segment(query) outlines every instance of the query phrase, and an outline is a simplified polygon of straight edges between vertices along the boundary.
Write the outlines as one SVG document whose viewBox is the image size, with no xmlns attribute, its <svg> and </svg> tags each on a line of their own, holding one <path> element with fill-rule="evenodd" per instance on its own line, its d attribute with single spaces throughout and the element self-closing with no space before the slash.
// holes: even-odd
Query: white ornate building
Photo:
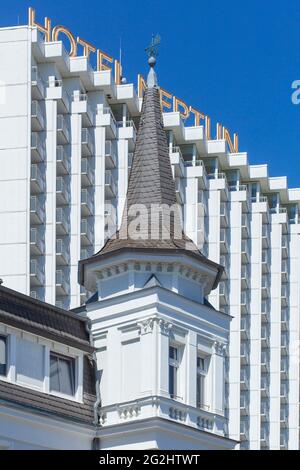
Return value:
<svg viewBox="0 0 300 470">
<path fill-rule="evenodd" d="M 98 71 L 90 65 L 91 50 L 85 45 L 81 56 L 79 51 L 68 53 L 54 28 L 46 20 L 44 33 L 31 14 L 29 26 L 0 28 L 0 169 L 0 258 L 1 262 L 0 275 L 5 285 L 43 301 L 65 308 L 75 308 L 92 294 L 77 283 L 78 259 L 87 258 L 102 248 L 109 235 L 120 227 L 142 102 L 142 92 L 136 93 L 134 84 L 120 82 L 118 68 L 114 77 L 111 57 L 101 52 L 98 56 Z M 210 138 L 207 119 L 205 127 L 196 119 L 195 126 L 189 126 L 182 118 L 182 110 L 169 111 L 163 91 L 163 122 L 167 135 L 177 200 L 182 207 L 185 232 L 209 259 L 226 267 L 220 283 L 207 299 L 214 308 L 232 316 L 226 373 L 225 412 L 228 419 L 228 435 L 246 448 L 299 448 L 299 215 L 300 189 L 288 189 L 286 177 L 269 177 L 267 165 L 251 165 L 245 152 L 236 152 L 228 143 L 228 134 L 217 126 L 217 139 Z M 152 337 L 166 339 L 155 320 Z M 166 318 L 180 330 L 180 318 Z M 113 419 L 114 412 L 107 406 L 106 420 Z M 100 347 L 104 351 L 107 346 L 104 338 L 98 338 Z M 138 282 L 131 267 L 131 282 Z M 97 303 L 89 303 L 87 309 L 96 309 Z M 103 324 L 99 321 L 97 329 L 105 328 L 104 313 Z M 160 291 L 163 287 L 154 284 L 151 289 Z M 147 266 L 143 262 L 139 268 L 143 273 Z M 184 298 L 193 295 L 189 290 L 184 292 Z M 210 307 L 202 305 L 203 314 Z M 146 404 L 139 407 L 145 412 Z"/>
</svg>

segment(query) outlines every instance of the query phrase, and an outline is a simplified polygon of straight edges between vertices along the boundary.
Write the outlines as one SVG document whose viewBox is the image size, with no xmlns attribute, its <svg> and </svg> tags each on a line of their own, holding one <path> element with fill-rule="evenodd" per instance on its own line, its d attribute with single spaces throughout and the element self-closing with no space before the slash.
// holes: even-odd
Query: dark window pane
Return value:
<svg viewBox="0 0 300 470">
<path fill-rule="evenodd" d="M 169 393 L 171 397 L 174 397 L 175 394 L 174 379 L 175 374 L 174 373 L 175 371 L 173 366 L 169 366 Z"/>
<path fill-rule="evenodd" d="M 170 359 L 178 360 L 177 348 L 176 348 L 172 346 L 170 346 L 169 349 L 169 355 Z"/>
<path fill-rule="evenodd" d="M 7 351 L 6 347 L 7 343 L 6 337 L 0 336 L 0 375 L 6 375 L 7 363 Z"/>
<path fill-rule="evenodd" d="M 75 391 L 75 363 L 74 359 L 70 358 L 66 358 L 55 354 L 51 354 L 50 359 L 50 389 L 65 394 L 70 395 L 74 395 Z"/>
</svg>

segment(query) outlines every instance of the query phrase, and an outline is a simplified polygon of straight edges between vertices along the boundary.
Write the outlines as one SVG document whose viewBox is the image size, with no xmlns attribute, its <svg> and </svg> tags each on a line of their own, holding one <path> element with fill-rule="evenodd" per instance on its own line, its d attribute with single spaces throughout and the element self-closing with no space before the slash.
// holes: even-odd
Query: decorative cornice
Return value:
<svg viewBox="0 0 300 470">
<path fill-rule="evenodd" d="M 217 341 L 216 340 L 213 344 L 213 348 L 215 353 L 221 356 L 225 357 L 227 350 L 227 344 L 222 343 Z"/>
<path fill-rule="evenodd" d="M 157 324 L 161 333 L 168 336 L 172 327 L 172 323 L 165 319 L 157 317 L 150 317 L 138 323 L 138 325 L 140 329 L 140 333 L 141 335 L 149 333 L 152 333 L 154 328 L 155 323 Z"/>
</svg>

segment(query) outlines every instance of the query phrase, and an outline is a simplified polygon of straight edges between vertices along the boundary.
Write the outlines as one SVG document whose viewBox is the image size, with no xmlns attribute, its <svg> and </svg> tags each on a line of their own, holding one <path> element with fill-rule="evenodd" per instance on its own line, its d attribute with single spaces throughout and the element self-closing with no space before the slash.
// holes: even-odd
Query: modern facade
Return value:
<svg viewBox="0 0 300 470">
<path fill-rule="evenodd" d="M 0 106 L 0 215 L 1 225 L 0 242 L 1 276 L 5 285 L 43 301 L 68 309 L 85 303 L 91 293 L 77 283 L 78 260 L 86 258 L 99 251 L 112 233 L 120 226 L 141 110 L 142 92 L 132 84 L 120 81 L 120 64 L 116 61 L 116 74 L 111 70 L 113 59 L 99 51 L 97 71 L 90 64 L 90 49 L 85 45 L 82 56 L 67 52 L 63 44 L 45 22 L 45 33 L 32 19 L 30 26 L 4 28 L 0 30 L 1 81 Z M 217 310 L 232 316 L 226 371 L 225 409 L 228 420 L 227 436 L 241 442 L 241 448 L 262 449 L 299 449 L 299 259 L 300 253 L 299 226 L 300 189 L 289 189 L 285 177 L 269 177 L 267 165 L 250 165 L 246 152 L 237 152 L 237 146 L 229 145 L 228 131 L 217 126 L 217 138 L 211 139 L 208 119 L 202 127 L 198 114 L 192 127 L 184 118 L 185 104 L 170 111 L 167 92 L 162 91 L 163 116 L 175 184 L 177 202 L 181 205 L 185 233 L 209 259 L 226 267 L 221 281 L 208 297 L 210 304 Z"/>
</svg>

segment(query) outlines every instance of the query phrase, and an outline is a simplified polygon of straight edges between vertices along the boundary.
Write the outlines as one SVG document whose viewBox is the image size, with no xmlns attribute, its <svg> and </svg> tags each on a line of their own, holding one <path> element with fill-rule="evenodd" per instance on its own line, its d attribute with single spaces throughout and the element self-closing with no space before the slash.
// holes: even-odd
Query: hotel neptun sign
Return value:
<svg viewBox="0 0 300 470">
<path fill-rule="evenodd" d="M 76 57 L 80 53 L 85 57 L 89 58 L 92 54 L 96 54 L 97 64 L 97 71 L 110 70 L 114 69 L 114 78 L 117 85 L 121 83 L 122 73 L 122 67 L 120 61 L 100 49 L 97 49 L 94 45 L 78 36 L 76 37 L 69 29 L 62 25 L 53 26 L 50 18 L 45 17 L 44 22 L 44 26 L 36 21 L 36 14 L 34 8 L 29 8 L 28 22 L 30 27 L 35 27 L 43 34 L 45 42 L 54 42 L 63 39 L 69 43 L 69 51 L 68 53 L 70 57 Z M 211 133 L 211 119 L 210 117 L 171 93 L 160 87 L 161 103 L 164 112 L 172 111 L 180 113 L 181 117 L 185 120 L 194 116 L 194 126 L 200 126 L 203 122 L 205 129 L 205 135 L 208 140 L 212 140 Z M 216 140 L 225 139 L 229 147 L 231 153 L 239 153 L 238 134 L 234 133 L 232 137 L 228 129 L 219 123 L 216 123 Z M 145 88 L 145 81 L 142 75 L 138 74 L 138 95 L 141 99 Z"/>
</svg>

